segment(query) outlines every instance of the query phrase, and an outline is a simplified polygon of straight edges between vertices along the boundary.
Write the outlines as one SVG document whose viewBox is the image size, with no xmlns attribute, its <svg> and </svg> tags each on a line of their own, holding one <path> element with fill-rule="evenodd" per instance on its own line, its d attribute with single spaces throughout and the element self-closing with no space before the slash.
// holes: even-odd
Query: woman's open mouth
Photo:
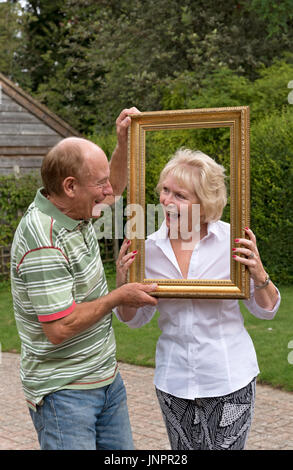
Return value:
<svg viewBox="0 0 293 470">
<path fill-rule="evenodd" d="M 171 211 L 167 210 L 166 213 L 166 218 L 168 221 L 172 221 L 174 222 L 178 220 L 180 216 L 180 214 L 176 211 Z"/>
</svg>

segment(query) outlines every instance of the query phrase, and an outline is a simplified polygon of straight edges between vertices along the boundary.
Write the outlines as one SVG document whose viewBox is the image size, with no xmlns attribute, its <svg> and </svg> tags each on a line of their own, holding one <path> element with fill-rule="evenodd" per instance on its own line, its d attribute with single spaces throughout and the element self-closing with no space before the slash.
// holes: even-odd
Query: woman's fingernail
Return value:
<svg viewBox="0 0 293 470">
<path fill-rule="evenodd" d="M 233 241 L 238 242 L 239 242 L 239 239 L 236 239 Z"/>
<path fill-rule="evenodd" d="M 236 258 L 236 255 L 232 255 L 233 258 Z"/>
<path fill-rule="evenodd" d="M 249 227 L 245 227 L 245 230 L 249 230 Z"/>
<path fill-rule="evenodd" d="M 136 250 L 131 253 L 135 254 L 137 253 L 137 250 Z"/>
<path fill-rule="evenodd" d="M 136 256 L 132 256 L 131 259 L 134 259 L 135 257 Z"/>
<path fill-rule="evenodd" d="M 232 251 L 236 251 L 236 248 L 232 248 Z"/>
<path fill-rule="evenodd" d="M 129 239 L 127 242 L 127 244 L 128 246 L 131 242 Z"/>
</svg>

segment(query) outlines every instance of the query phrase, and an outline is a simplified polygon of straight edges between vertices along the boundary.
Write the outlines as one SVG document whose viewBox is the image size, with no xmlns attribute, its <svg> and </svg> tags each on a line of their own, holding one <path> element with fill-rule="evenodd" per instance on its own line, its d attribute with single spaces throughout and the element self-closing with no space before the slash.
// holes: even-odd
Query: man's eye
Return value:
<svg viewBox="0 0 293 470">
<path fill-rule="evenodd" d="M 108 183 L 108 181 L 104 181 L 106 182 L 100 182 L 95 185 L 98 187 L 103 187 L 107 185 Z"/>
</svg>

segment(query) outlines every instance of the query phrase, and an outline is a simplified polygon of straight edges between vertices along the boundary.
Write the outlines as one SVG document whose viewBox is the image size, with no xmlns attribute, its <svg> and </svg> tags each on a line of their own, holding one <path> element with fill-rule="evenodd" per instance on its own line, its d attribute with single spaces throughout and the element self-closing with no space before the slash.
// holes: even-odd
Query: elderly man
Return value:
<svg viewBox="0 0 293 470">
<path fill-rule="evenodd" d="M 22 344 L 21 365 L 21 376 L 24 392 L 42 449 L 132 449 L 133 445 L 126 401 L 125 387 L 118 371 L 115 353 L 115 341 L 112 325 L 112 309 L 118 305 L 126 305 L 137 307 L 156 304 L 156 299 L 149 295 L 156 287 L 139 284 L 126 284 L 108 293 L 104 271 L 99 252 L 99 247 L 91 221 L 94 207 L 101 202 L 112 204 L 115 195 L 121 194 L 126 184 L 127 130 L 130 120 L 127 114 L 138 111 L 133 108 L 122 112 L 116 122 L 118 142 L 109 164 L 103 150 L 91 142 L 81 138 L 67 138 L 57 144 L 44 159 L 41 172 L 44 187 L 37 192 L 35 199 L 24 215 L 16 231 L 12 248 L 11 277 L 15 316 Z"/>
</svg>

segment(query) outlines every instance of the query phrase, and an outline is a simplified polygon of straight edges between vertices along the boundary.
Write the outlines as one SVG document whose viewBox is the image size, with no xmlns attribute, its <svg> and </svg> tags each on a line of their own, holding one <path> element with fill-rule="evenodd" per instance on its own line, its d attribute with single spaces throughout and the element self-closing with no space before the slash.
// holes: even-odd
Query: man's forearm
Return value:
<svg viewBox="0 0 293 470">
<path fill-rule="evenodd" d="M 113 308 L 119 305 L 127 305 L 131 308 L 138 308 L 147 304 L 156 305 L 157 300 L 148 294 L 156 290 L 156 284 L 149 285 L 145 285 L 137 283 L 132 283 L 121 286 L 115 289 L 108 294 L 90 302 L 85 302 L 77 304 L 72 313 L 63 318 L 50 322 L 42 323 L 43 330 L 49 341 L 55 344 L 59 344 L 68 339 L 80 333 L 89 328 L 98 322 L 106 315 L 112 312 Z"/>
<path fill-rule="evenodd" d="M 128 136 L 128 129 L 132 119 L 128 116 L 139 113 L 138 109 L 134 107 L 129 108 L 131 109 L 124 109 L 120 114 L 116 121 L 117 141 L 117 145 L 115 149 L 111 158 L 110 167 L 110 182 L 114 191 L 114 195 L 118 196 L 122 194 L 127 184 L 127 158 Z"/>
<path fill-rule="evenodd" d="M 110 182 L 113 189 L 114 195 L 117 196 L 121 195 L 126 187 L 127 183 L 127 141 L 126 143 L 117 145 L 112 155 L 110 163 Z"/>
<path fill-rule="evenodd" d="M 44 332 L 50 341 L 54 344 L 59 344 L 89 328 L 101 320 L 105 316 L 110 313 L 115 306 L 119 303 L 119 292 L 115 290 L 104 296 L 90 302 L 86 302 L 77 304 L 72 313 L 63 318 L 51 322 L 47 322 L 42 324 Z"/>
</svg>

